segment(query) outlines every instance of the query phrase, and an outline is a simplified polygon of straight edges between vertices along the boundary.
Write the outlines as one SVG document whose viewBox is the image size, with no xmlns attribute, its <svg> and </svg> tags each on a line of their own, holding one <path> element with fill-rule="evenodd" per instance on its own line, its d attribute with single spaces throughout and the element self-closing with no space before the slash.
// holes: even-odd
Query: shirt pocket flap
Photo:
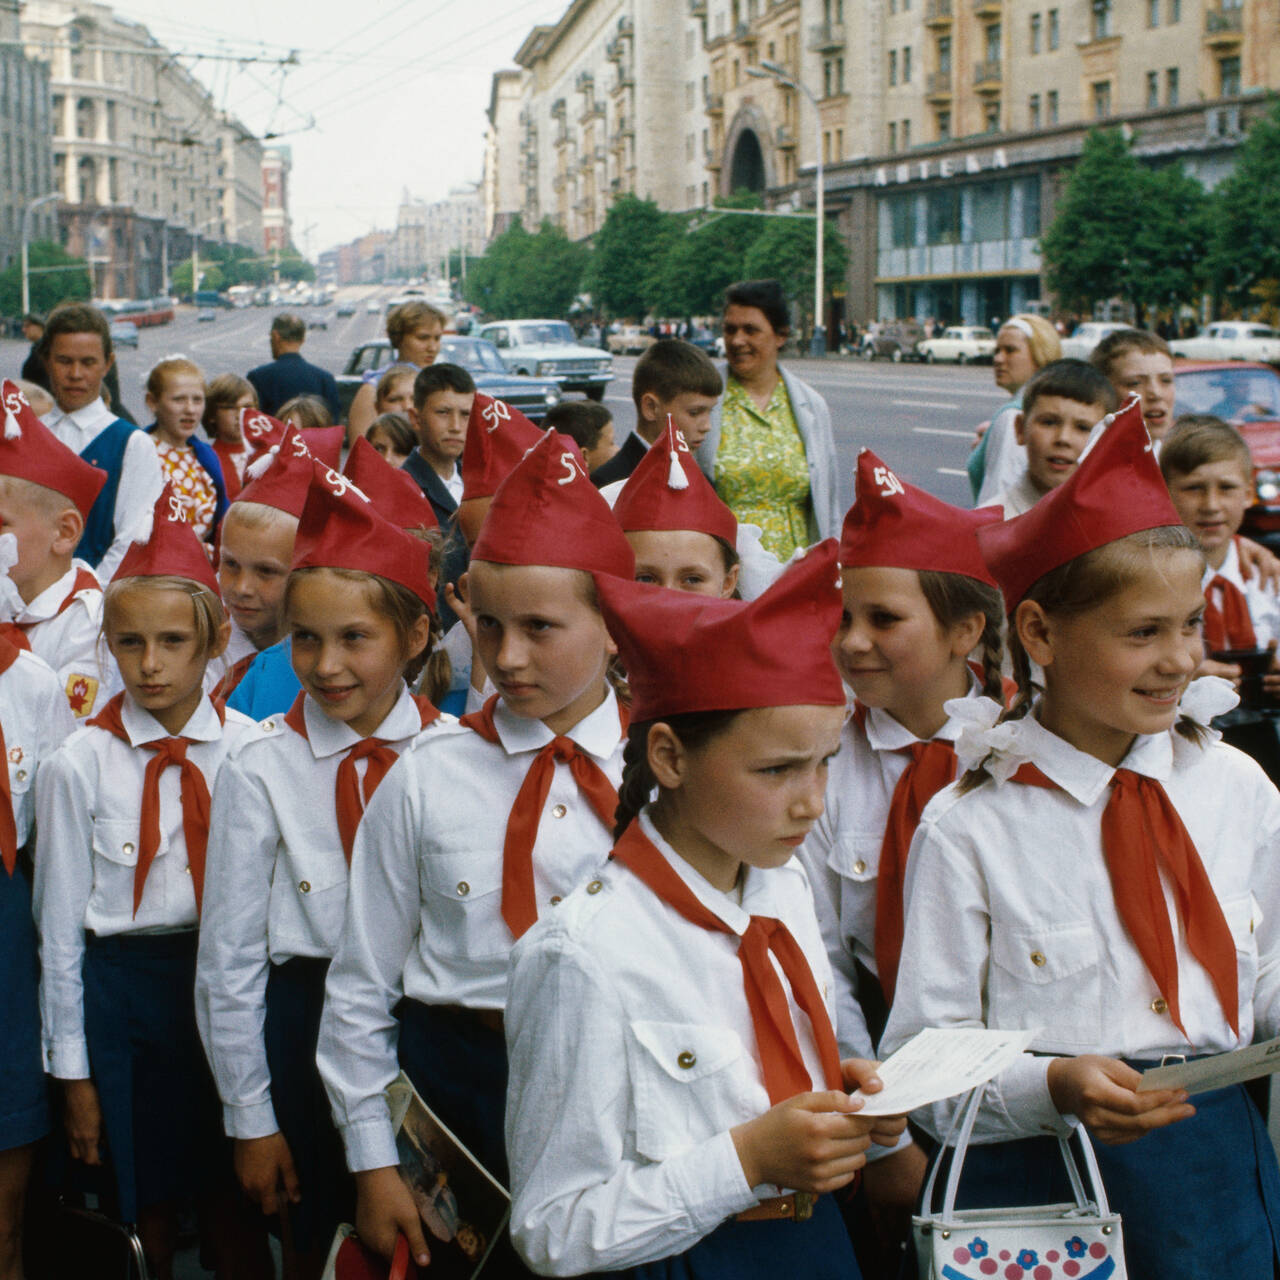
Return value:
<svg viewBox="0 0 1280 1280">
<path fill-rule="evenodd" d="M 877 877 L 882 843 L 881 835 L 848 835 L 835 841 L 828 856 L 828 865 L 839 877 L 858 882 L 872 881 Z"/>
<path fill-rule="evenodd" d="M 465 904 L 488 896 L 501 890 L 503 875 L 502 859 L 484 851 L 475 850 L 439 855 L 427 855 L 422 860 L 424 879 L 432 893 L 442 898 Z"/>
<path fill-rule="evenodd" d="M 20 748 L 12 748 L 8 763 L 8 769 L 11 794 L 15 796 L 28 792 L 32 784 L 34 770 L 30 761 L 24 757 Z M 18 753 L 19 759 L 13 760 L 13 752 Z"/>
<path fill-rule="evenodd" d="M 127 819 L 95 819 L 92 830 L 92 848 L 94 853 L 113 863 L 124 866 L 136 866 L 138 861 L 138 848 L 140 837 L 139 822 Z M 167 849 L 167 841 L 162 832 L 157 857 Z"/>
<path fill-rule="evenodd" d="M 1046 927 L 1030 931 L 1001 929 L 997 926 L 993 934 L 991 952 L 992 962 L 1020 981 L 1036 984 L 1047 984 L 1057 982 L 1097 965 L 1099 959 L 1097 938 L 1090 924 L 1057 927 Z"/>
<path fill-rule="evenodd" d="M 652 1021 L 634 1021 L 630 1024 L 633 1035 L 647 1054 L 671 1079 L 681 1083 L 693 1083 L 721 1070 L 742 1056 L 743 1046 L 738 1036 L 729 1028 L 696 1024 Z"/>
<path fill-rule="evenodd" d="M 1242 895 L 1221 902 L 1223 914 L 1238 948 L 1249 948 L 1252 936 L 1257 930 L 1263 919 L 1263 913 L 1256 897 L 1251 891 Z"/>
</svg>

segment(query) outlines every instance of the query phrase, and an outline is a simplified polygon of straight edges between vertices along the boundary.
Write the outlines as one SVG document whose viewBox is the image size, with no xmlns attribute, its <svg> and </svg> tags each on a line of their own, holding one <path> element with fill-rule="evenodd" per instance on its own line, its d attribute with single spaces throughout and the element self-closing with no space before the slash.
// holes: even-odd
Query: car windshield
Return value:
<svg viewBox="0 0 1280 1280">
<path fill-rule="evenodd" d="M 565 322 L 547 322 L 538 324 L 522 325 L 515 327 L 515 340 L 520 345 L 538 346 L 547 345 L 576 344 L 576 338 L 571 327 Z"/>
<path fill-rule="evenodd" d="M 972 338 L 979 340 L 986 340 L 993 339 L 994 335 L 990 329 L 982 328 L 977 328 L 972 331 Z"/>
<path fill-rule="evenodd" d="M 473 372 L 489 372 L 504 373 L 505 368 L 497 351 L 491 343 L 479 340 L 471 341 L 451 341 L 446 339 L 441 344 L 440 359 L 445 362 L 452 363 Z"/>
<path fill-rule="evenodd" d="M 1180 372 L 1175 379 L 1176 396 L 1175 415 L 1193 413 L 1214 415 L 1232 422 L 1267 420 L 1280 420 L 1280 377 L 1262 369 L 1210 370 Z"/>
</svg>

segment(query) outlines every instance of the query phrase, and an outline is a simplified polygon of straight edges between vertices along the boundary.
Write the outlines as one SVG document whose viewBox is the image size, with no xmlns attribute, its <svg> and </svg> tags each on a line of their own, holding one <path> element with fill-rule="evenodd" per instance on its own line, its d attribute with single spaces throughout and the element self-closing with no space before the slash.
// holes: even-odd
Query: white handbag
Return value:
<svg viewBox="0 0 1280 1280">
<path fill-rule="evenodd" d="M 1120 1216 L 1110 1211 L 1092 1146 L 1083 1128 L 1077 1130 L 1089 1185 L 1088 1193 L 1068 1141 L 1059 1136 L 1059 1144 L 1075 1199 L 1075 1203 L 990 1209 L 956 1210 L 955 1203 L 965 1158 L 986 1085 L 973 1089 L 958 1113 L 942 1145 L 955 1146 L 940 1211 L 934 1211 L 934 1195 L 941 1159 L 935 1160 L 924 1190 L 922 1214 L 912 1217 L 919 1280 L 1103 1280 L 1126 1280 Z"/>
</svg>

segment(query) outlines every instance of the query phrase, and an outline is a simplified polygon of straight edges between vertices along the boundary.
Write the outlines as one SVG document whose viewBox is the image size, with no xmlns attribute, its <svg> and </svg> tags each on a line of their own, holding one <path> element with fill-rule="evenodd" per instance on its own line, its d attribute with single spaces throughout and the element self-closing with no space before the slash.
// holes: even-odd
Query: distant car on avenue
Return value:
<svg viewBox="0 0 1280 1280">
<path fill-rule="evenodd" d="M 1061 340 L 1061 357 L 1087 360 L 1095 347 L 1106 337 L 1115 332 L 1134 327 L 1126 324 L 1105 322 L 1086 322 L 1077 326 L 1070 336 Z"/>
<path fill-rule="evenodd" d="M 996 346 L 995 336 L 989 328 L 977 326 L 953 326 L 945 329 L 940 336 L 922 340 L 917 344 L 916 355 L 929 363 L 940 361 L 952 361 L 958 364 L 977 362 L 991 362 Z"/>
<path fill-rule="evenodd" d="M 337 305 L 335 315 L 339 318 L 344 318 L 353 317 L 356 313 L 356 308 L 354 303 L 350 301 L 345 301 Z"/>
<path fill-rule="evenodd" d="M 646 329 L 637 325 L 626 325 L 608 336 L 606 343 L 609 352 L 613 354 L 630 355 L 641 355 L 657 340 Z"/>
<path fill-rule="evenodd" d="M 139 345 L 139 333 L 136 325 L 128 321 L 113 319 L 109 323 L 110 338 L 113 346 L 124 346 L 135 348 Z"/>
<path fill-rule="evenodd" d="M 870 361 L 879 358 L 887 358 L 897 363 L 905 359 L 918 359 L 917 345 L 924 339 L 924 329 L 916 320 L 901 320 L 899 321 L 873 322 L 864 335 L 859 350 L 863 359 Z"/>
<path fill-rule="evenodd" d="M 481 327 L 476 335 L 496 347 L 507 370 L 518 374 L 554 379 L 562 391 L 572 390 L 581 391 L 594 400 L 602 400 L 607 386 L 612 377 L 612 361 L 609 353 L 601 349 L 579 345 L 570 325 L 566 321 L 534 319 L 494 322 Z"/>
<path fill-rule="evenodd" d="M 1209 325 L 1198 336 L 1172 341 L 1169 346 L 1176 357 L 1200 360 L 1215 360 L 1257 361 L 1280 363 L 1280 331 L 1260 323 L 1240 321 L 1219 321 Z"/>
</svg>

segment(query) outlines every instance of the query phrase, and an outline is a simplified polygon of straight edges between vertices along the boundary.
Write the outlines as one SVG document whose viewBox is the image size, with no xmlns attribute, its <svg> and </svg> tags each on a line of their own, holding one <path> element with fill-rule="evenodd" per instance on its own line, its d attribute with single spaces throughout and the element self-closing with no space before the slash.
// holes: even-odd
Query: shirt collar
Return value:
<svg viewBox="0 0 1280 1280">
<path fill-rule="evenodd" d="M 131 695 L 126 692 L 122 702 L 121 719 L 131 746 L 137 746 L 171 737 L 187 738 L 197 742 L 215 742 L 223 737 L 223 724 L 207 695 L 202 699 L 185 725 L 176 733 L 171 734 L 163 725 L 134 701 Z"/>
<path fill-rule="evenodd" d="M 734 894 L 728 894 L 714 887 L 659 834 L 646 808 L 639 816 L 641 829 L 700 903 L 738 936 L 742 936 L 750 924 L 751 914 L 745 905 L 748 887 L 756 888 L 752 882 L 760 873 L 753 868 L 743 866 L 743 905 L 739 905 Z"/>
<path fill-rule="evenodd" d="M 363 739 L 345 723 L 328 716 L 308 693 L 304 698 L 303 711 L 308 741 L 315 759 L 322 759 L 348 750 Z M 421 715 L 406 685 L 388 714 L 370 736 L 392 742 L 414 737 L 421 730 Z"/>
<path fill-rule="evenodd" d="M 617 701 L 613 689 L 609 687 L 603 702 L 563 735 L 571 740 L 589 755 L 600 761 L 607 761 L 616 750 L 622 734 Z M 557 736 L 540 720 L 517 716 L 500 697 L 494 711 L 494 725 L 504 750 L 510 755 L 540 750 Z"/>
<path fill-rule="evenodd" d="M 866 709 L 864 727 L 868 743 L 875 751 L 892 751 L 902 749 L 922 740 L 918 738 L 887 711 L 881 708 L 871 707 Z M 963 726 L 951 716 L 933 737 L 933 740 L 955 741 Z M 980 692 L 972 678 L 966 696 L 975 696 Z"/>
<path fill-rule="evenodd" d="M 1019 734 L 1020 744 L 1032 761 L 1051 781 L 1086 806 L 1094 804 L 1108 788 L 1116 770 L 1090 755 L 1077 749 L 1029 715 L 1023 721 Z M 1120 767 L 1161 782 L 1167 781 L 1172 772 L 1173 752 L 1170 733 L 1138 736 Z"/>
<path fill-rule="evenodd" d="M 98 397 L 85 406 L 70 413 L 66 413 L 56 406 L 41 419 L 45 426 L 53 429 L 66 422 L 73 424 L 81 432 L 99 431 L 114 420 L 115 416 L 107 405 Z"/>
<path fill-rule="evenodd" d="M 1215 577 L 1220 576 L 1233 584 L 1242 583 L 1244 579 L 1241 571 L 1237 547 L 1233 537 L 1228 544 L 1227 552 L 1222 565 L 1218 570 L 1207 564 L 1202 577 L 1202 587 L 1207 588 L 1212 582 Z"/>
<path fill-rule="evenodd" d="M 46 621 L 56 616 L 68 594 L 72 589 L 79 568 L 90 568 L 84 562 L 76 560 L 68 571 L 26 605 L 16 620 L 21 623 L 36 623 Z"/>
</svg>

